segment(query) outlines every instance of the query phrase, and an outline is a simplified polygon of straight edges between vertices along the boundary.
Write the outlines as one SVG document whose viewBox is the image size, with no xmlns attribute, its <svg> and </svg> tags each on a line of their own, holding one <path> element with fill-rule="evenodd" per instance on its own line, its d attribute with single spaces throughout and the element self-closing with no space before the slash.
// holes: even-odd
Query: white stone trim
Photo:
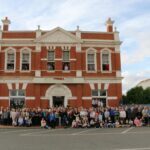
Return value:
<svg viewBox="0 0 150 150">
<path fill-rule="evenodd" d="M 70 45 L 65 45 L 61 46 L 62 51 L 70 51 L 71 47 Z"/>
<path fill-rule="evenodd" d="M 41 58 L 41 61 L 47 61 L 49 59 L 45 58 Z"/>
<path fill-rule="evenodd" d="M 36 38 L 40 37 L 42 32 L 40 28 L 40 26 L 38 26 L 38 29 L 36 31 Z"/>
<path fill-rule="evenodd" d="M 77 70 L 76 73 L 76 77 L 82 77 L 82 71 L 81 70 Z"/>
<path fill-rule="evenodd" d="M 16 68 L 16 49 L 12 47 L 9 47 L 4 50 L 5 52 L 5 72 L 15 72 Z M 7 55 L 9 51 L 13 51 L 14 55 L 14 70 L 7 70 L 7 58 L 8 60 L 7 56 L 9 55 Z"/>
<path fill-rule="evenodd" d="M 56 45 L 55 45 L 49 44 L 51 45 L 46 45 L 46 49 L 49 51 L 54 51 L 56 49 Z"/>
<path fill-rule="evenodd" d="M 76 44 L 76 52 L 81 52 L 81 44 L 77 43 L 79 44 Z"/>
<path fill-rule="evenodd" d="M 111 96 L 107 97 L 107 100 L 116 100 L 117 98 L 117 96 Z"/>
<path fill-rule="evenodd" d="M 120 45 L 116 45 L 115 47 L 115 51 L 116 53 L 120 53 Z"/>
<path fill-rule="evenodd" d="M 77 26 L 76 33 L 76 37 L 77 37 L 81 39 L 81 32 L 79 28 L 79 26 Z"/>
<path fill-rule="evenodd" d="M 41 70 L 35 70 L 35 77 L 41 77 Z"/>
<path fill-rule="evenodd" d="M 90 83 L 90 87 L 92 91 L 93 90 L 95 89 L 94 83 Z"/>
<path fill-rule="evenodd" d="M 90 97 L 82 97 L 82 100 L 92 100 L 92 99 L 91 95 Z"/>
<path fill-rule="evenodd" d="M 78 59 L 74 58 L 71 58 L 70 61 L 76 61 Z"/>
<path fill-rule="evenodd" d="M 9 100 L 9 97 L 5 96 L 0 96 L 0 100 Z"/>
<path fill-rule="evenodd" d="M 109 87 L 109 83 L 105 83 L 104 86 L 104 90 L 108 90 Z"/>
<path fill-rule="evenodd" d="M 23 83 L 22 88 L 22 90 L 25 90 L 27 87 L 28 83 Z"/>
<path fill-rule="evenodd" d="M 39 98 L 42 100 L 47 100 L 49 99 L 44 96 L 43 96 Z"/>
<path fill-rule="evenodd" d="M 2 38 L 2 30 L 0 25 L 0 41 Z"/>
<path fill-rule="evenodd" d="M 88 72 L 93 73 L 91 72 L 96 73 L 97 71 L 97 50 L 91 47 L 87 49 L 86 50 L 86 72 Z M 87 57 L 88 59 L 88 54 L 94 54 L 94 58 L 95 70 L 91 71 L 88 70 L 88 61 Z"/>
<path fill-rule="evenodd" d="M 8 89 L 11 90 L 12 90 L 12 83 L 7 83 Z"/>
<path fill-rule="evenodd" d="M 64 96 L 64 106 L 66 107 L 68 104 L 68 99 L 72 97 L 72 93 L 70 89 L 65 85 L 60 84 L 56 84 L 51 86 L 47 89 L 47 90 L 45 94 L 45 97 L 49 100 L 50 106 L 53 106 L 53 96 Z"/>
<path fill-rule="evenodd" d="M 119 34 L 118 30 L 117 32 L 116 30 L 114 33 L 114 40 L 116 41 L 120 41 Z"/>
<path fill-rule="evenodd" d="M 35 97 L 33 96 L 29 97 L 25 97 L 25 100 L 35 100 Z"/>
<path fill-rule="evenodd" d="M 116 72 L 116 77 L 121 77 L 121 72 L 122 71 L 118 70 Z"/>
<path fill-rule="evenodd" d="M 54 83 L 67 84 L 71 83 L 72 84 L 85 83 L 86 85 L 86 83 L 90 84 L 91 82 L 91 84 L 98 83 L 110 83 L 108 84 L 115 83 L 122 83 L 122 79 L 124 78 L 120 77 L 122 78 L 113 77 L 115 78 L 101 78 L 103 77 L 99 78 L 100 77 L 96 78 L 89 78 L 77 77 L 79 78 L 75 77 L 70 77 L 64 78 L 61 80 L 59 80 L 55 79 L 60 77 L 42 77 L 38 78 L 34 77 L 35 78 L 18 79 L 9 77 L 10 78 L 2 78 L 0 79 L 0 83 L 4 83 L 8 84 L 8 83 L 12 84 L 10 83 L 17 83 L 15 82 L 23 83 L 25 87 L 25 84 L 32 83 L 36 83 L 43 84 L 41 83 L 45 84 L 44 83 L 48 84 L 49 82 L 49 84 Z"/>
<path fill-rule="evenodd" d="M 98 90 L 101 90 L 101 83 L 98 83 Z"/>
<path fill-rule="evenodd" d="M 64 42 L 71 43 L 78 43 L 82 42 L 82 40 L 69 32 L 59 27 L 57 27 L 52 30 L 43 35 L 35 40 L 35 42 L 41 42 L 45 43 L 43 42 L 47 43 L 45 42 L 54 43 L 66 43 Z"/>
<path fill-rule="evenodd" d="M 58 61 L 62 61 L 62 58 L 56 58 L 53 60 Z"/>
<path fill-rule="evenodd" d="M 19 83 L 16 83 L 15 86 L 16 86 L 16 90 L 20 89 L 19 88 Z"/>
<path fill-rule="evenodd" d="M 72 71 L 70 70 L 62 70 L 63 73 L 70 73 Z"/>
<path fill-rule="evenodd" d="M 36 44 L 36 52 L 41 52 L 41 44 L 37 43 Z"/>
<path fill-rule="evenodd" d="M 27 47 L 24 47 L 20 49 L 20 72 L 30 72 L 31 70 L 31 61 L 32 63 L 31 58 L 31 52 L 32 50 L 31 49 Z M 23 53 L 29 53 L 29 70 L 22 70 L 22 57 Z"/>
<path fill-rule="evenodd" d="M 78 98 L 75 96 L 71 97 L 70 96 L 69 100 L 76 100 Z"/>
</svg>

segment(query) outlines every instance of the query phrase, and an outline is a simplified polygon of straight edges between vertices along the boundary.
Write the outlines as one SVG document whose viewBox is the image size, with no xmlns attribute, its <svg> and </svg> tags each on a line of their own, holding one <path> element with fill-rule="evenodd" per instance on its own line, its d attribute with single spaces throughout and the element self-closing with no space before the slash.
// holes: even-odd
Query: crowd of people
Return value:
<svg viewBox="0 0 150 150">
<path fill-rule="evenodd" d="M 130 106 L 120 106 L 115 108 L 111 107 L 97 107 L 85 108 L 81 107 L 77 108 L 67 107 L 55 107 L 46 109 L 36 108 L 32 109 L 28 108 L 16 109 L 4 108 L 0 107 L 0 124 L 3 125 L 24 126 L 40 126 L 47 129 L 49 128 L 62 127 L 83 128 L 89 128 L 93 127 L 100 128 L 110 128 L 129 127 L 134 126 L 138 127 L 143 126 L 150 126 L 150 107 L 146 106 L 136 105 L 132 105 Z"/>
</svg>

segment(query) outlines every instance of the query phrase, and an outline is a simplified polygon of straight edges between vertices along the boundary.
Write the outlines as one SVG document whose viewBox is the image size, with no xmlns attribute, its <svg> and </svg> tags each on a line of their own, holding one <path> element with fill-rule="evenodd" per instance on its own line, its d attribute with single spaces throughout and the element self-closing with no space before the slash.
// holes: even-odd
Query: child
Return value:
<svg viewBox="0 0 150 150">
<path fill-rule="evenodd" d="M 41 128 L 43 128 L 48 129 L 50 127 L 48 127 L 44 118 L 42 118 L 41 123 Z"/>
<path fill-rule="evenodd" d="M 137 127 L 141 127 L 142 125 L 141 120 L 136 117 L 134 121 L 135 126 Z"/>
<path fill-rule="evenodd" d="M 75 120 L 73 120 L 72 124 L 72 128 L 76 128 L 77 126 L 77 124 Z"/>
<path fill-rule="evenodd" d="M 116 120 L 115 125 L 116 128 L 122 127 L 121 126 L 118 120 Z"/>
</svg>

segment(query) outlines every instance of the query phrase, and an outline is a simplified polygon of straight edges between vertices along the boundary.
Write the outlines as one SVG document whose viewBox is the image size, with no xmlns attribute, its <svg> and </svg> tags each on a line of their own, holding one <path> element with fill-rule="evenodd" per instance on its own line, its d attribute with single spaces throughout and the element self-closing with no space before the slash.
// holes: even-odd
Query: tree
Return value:
<svg viewBox="0 0 150 150">
<path fill-rule="evenodd" d="M 127 92 L 127 95 L 122 97 L 125 104 L 145 104 L 150 103 L 150 88 L 145 90 L 141 87 L 135 87 L 131 89 Z"/>
<path fill-rule="evenodd" d="M 143 93 L 144 95 L 143 94 L 144 98 L 144 103 L 146 104 L 150 104 L 150 87 L 149 87 L 145 89 Z"/>
</svg>

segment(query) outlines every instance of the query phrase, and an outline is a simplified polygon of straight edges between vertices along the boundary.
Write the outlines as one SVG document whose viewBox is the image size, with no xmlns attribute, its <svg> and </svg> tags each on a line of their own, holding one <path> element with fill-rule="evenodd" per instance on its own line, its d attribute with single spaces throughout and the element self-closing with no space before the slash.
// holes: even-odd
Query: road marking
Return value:
<svg viewBox="0 0 150 150">
<path fill-rule="evenodd" d="M 120 150 L 150 150 L 150 147 L 146 147 L 148 148 L 135 148 L 123 149 L 117 149 Z"/>
<path fill-rule="evenodd" d="M 29 129 L 25 130 L 22 130 L 18 129 L 20 130 L 16 130 L 6 131 L 0 132 L 0 133 L 4 134 L 11 133 L 20 132 L 24 132 L 29 131 Z"/>
<path fill-rule="evenodd" d="M 93 131 L 98 129 L 96 128 L 97 129 L 93 128 L 95 129 L 88 129 L 83 131 L 77 132 L 72 133 L 71 135 L 79 135 L 83 133 L 85 133 L 89 131 Z"/>
<path fill-rule="evenodd" d="M 128 132 L 134 128 L 135 127 L 131 127 L 127 129 L 120 133 L 124 134 Z"/>
<path fill-rule="evenodd" d="M 93 133 L 88 131 L 95 131 L 93 130 L 99 131 L 96 129 L 89 129 L 82 131 L 75 132 L 71 133 L 65 133 L 66 129 L 57 129 L 55 130 L 49 130 L 41 131 L 41 130 L 37 132 L 28 133 L 22 134 L 19 135 L 22 136 L 72 136 L 76 135 L 85 136 L 89 136 L 104 135 L 125 135 L 119 132 L 101 132 Z M 132 135 L 137 134 L 150 134 L 150 132 L 142 131 L 144 132 L 127 132 L 125 129 L 127 135 L 132 134 Z M 64 131 L 64 133 L 59 133 L 56 131 Z M 73 131 L 68 129 L 67 129 L 69 131 Z M 52 133 L 53 134 L 48 134 L 48 133 Z"/>
<path fill-rule="evenodd" d="M 56 131 L 64 130 L 66 129 L 45 129 L 44 131 L 42 130 L 41 132 L 41 130 L 37 132 L 33 132 L 22 134 L 19 135 L 22 136 L 31 136 L 29 135 L 33 136 L 31 135 L 37 135 L 41 134 L 42 135 L 43 134 L 44 136 L 44 133 L 48 133 Z"/>
</svg>

